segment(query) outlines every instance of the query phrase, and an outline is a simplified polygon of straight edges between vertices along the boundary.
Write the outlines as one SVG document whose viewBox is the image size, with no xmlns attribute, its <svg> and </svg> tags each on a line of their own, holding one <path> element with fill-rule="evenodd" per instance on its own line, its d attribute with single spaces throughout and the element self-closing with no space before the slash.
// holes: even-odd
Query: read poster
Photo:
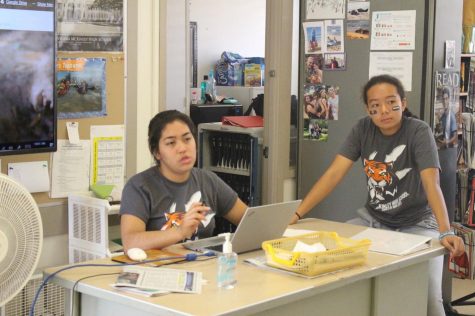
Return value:
<svg viewBox="0 0 475 316">
<path fill-rule="evenodd" d="M 433 130 L 434 135 L 438 149 L 442 149 L 456 147 L 458 139 L 458 126 L 456 117 L 459 110 L 459 84 L 460 76 L 458 71 L 448 70 L 438 70 L 435 75 L 435 90 Z"/>
</svg>

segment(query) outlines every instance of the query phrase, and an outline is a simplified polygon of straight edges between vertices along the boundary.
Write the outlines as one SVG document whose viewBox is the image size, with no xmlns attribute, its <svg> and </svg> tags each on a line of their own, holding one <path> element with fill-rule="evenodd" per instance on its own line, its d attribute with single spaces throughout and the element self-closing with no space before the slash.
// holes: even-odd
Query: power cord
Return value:
<svg viewBox="0 0 475 316">
<path fill-rule="evenodd" d="M 46 285 L 49 281 L 51 279 L 61 272 L 72 269 L 82 267 L 101 267 L 124 266 L 130 266 L 156 262 L 170 260 L 179 259 L 183 259 L 186 261 L 194 261 L 201 257 L 212 257 L 217 255 L 212 251 L 201 254 L 189 253 L 183 256 L 177 256 L 163 257 L 155 259 L 147 260 L 131 263 L 102 264 L 80 264 L 72 266 L 68 266 L 60 269 L 49 275 L 43 280 L 36 292 L 30 308 L 29 316 L 34 316 L 35 306 L 41 292 Z"/>
<path fill-rule="evenodd" d="M 71 291 L 71 296 L 70 311 L 69 315 L 73 316 L 74 302 L 75 295 L 74 294 L 79 283 L 84 280 L 87 279 L 100 276 L 115 275 L 121 274 L 119 273 L 121 272 L 116 272 L 114 273 L 105 273 L 97 274 L 89 276 L 84 277 L 77 280 L 74 284 Z"/>
</svg>

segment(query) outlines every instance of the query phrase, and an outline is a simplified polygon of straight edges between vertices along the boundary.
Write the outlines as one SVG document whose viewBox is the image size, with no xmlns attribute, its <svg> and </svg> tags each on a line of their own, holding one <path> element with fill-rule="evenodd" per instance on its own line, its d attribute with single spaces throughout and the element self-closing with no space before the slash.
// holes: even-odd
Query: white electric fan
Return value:
<svg viewBox="0 0 475 316">
<path fill-rule="evenodd" d="M 0 174 L 0 306 L 4 305 L 10 300 L 26 285 L 37 266 L 41 252 L 42 245 L 43 231 L 40 213 L 37 205 L 30 193 L 21 185 L 4 174 Z"/>
</svg>

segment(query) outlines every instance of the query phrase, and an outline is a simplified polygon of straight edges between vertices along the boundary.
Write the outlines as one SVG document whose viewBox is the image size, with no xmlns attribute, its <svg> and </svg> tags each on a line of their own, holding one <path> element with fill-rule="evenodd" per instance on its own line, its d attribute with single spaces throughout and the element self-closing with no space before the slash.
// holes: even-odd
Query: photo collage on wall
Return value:
<svg viewBox="0 0 475 316">
<path fill-rule="evenodd" d="M 339 87 L 325 81 L 325 72 L 332 71 L 346 71 L 345 37 L 344 26 L 346 20 L 346 36 L 347 40 L 369 39 L 370 1 L 338 0 L 307 0 L 305 19 L 302 24 L 305 44 L 304 95 L 302 103 L 304 116 L 303 133 L 304 139 L 320 141 L 327 141 L 329 132 L 328 121 L 338 120 L 339 112 Z"/>
</svg>

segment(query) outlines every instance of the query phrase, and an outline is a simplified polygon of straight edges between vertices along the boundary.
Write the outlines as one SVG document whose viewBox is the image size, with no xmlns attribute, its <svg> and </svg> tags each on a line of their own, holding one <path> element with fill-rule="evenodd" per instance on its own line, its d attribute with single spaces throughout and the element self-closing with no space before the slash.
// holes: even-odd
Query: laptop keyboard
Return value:
<svg viewBox="0 0 475 316">
<path fill-rule="evenodd" d="M 206 249 L 207 250 L 219 252 L 222 252 L 223 244 L 219 244 L 221 245 L 207 246 Z"/>
</svg>

